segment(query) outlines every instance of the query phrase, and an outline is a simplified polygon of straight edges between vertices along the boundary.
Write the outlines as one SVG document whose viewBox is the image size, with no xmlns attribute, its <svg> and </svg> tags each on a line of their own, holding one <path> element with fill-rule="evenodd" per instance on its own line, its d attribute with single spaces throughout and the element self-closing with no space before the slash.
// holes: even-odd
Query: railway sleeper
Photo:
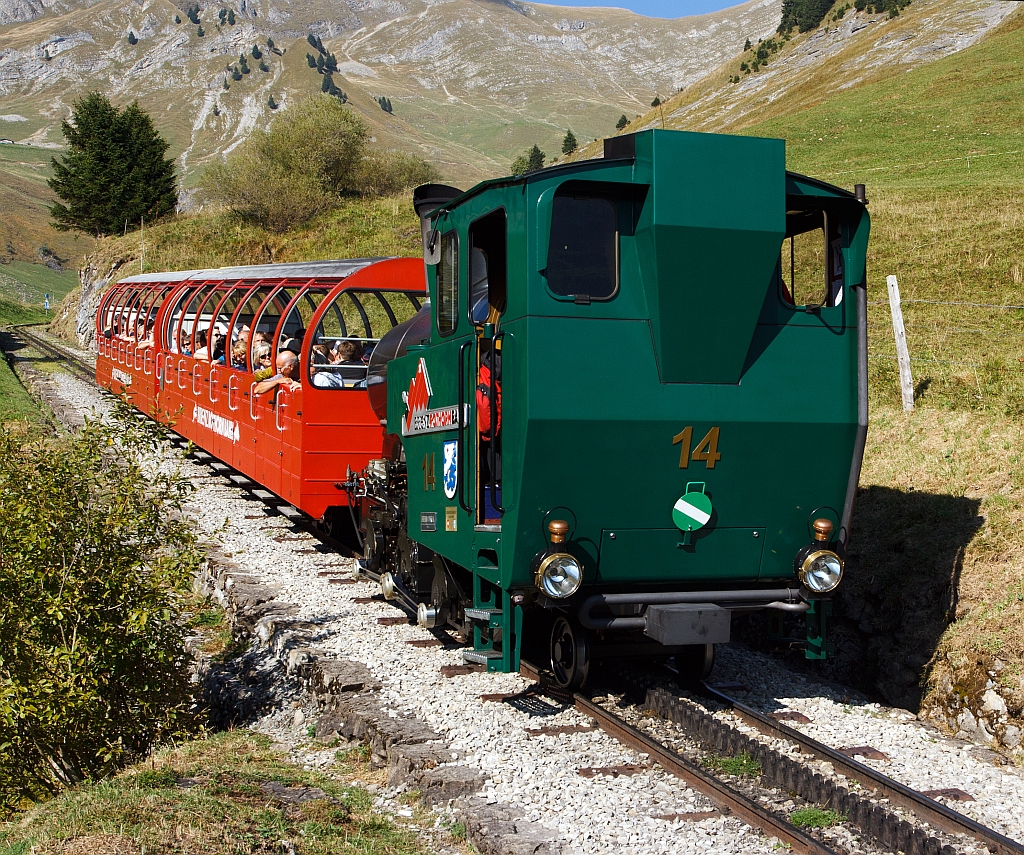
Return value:
<svg viewBox="0 0 1024 855">
<path fill-rule="evenodd" d="M 847 820 L 890 851 L 899 851 L 909 855 L 957 855 L 956 848 L 907 821 L 882 803 L 870 801 L 869 796 L 850 792 L 834 780 L 746 735 L 690 703 L 659 688 L 648 690 L 644 706 L 666 719 L 681 725 L 703 745 L 732 756 L 744 752 L 761 762 L 761 778 L 767 783 L 793 793 L 810 803 L 828 806 L 846 816 Z"/>
</svg>

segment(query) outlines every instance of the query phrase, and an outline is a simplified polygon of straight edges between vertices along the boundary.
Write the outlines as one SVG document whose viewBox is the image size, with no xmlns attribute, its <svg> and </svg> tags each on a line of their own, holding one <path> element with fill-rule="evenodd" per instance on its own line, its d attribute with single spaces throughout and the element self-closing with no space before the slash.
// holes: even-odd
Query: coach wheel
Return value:
<svg viewBox="0 0 1024 855">
<path fill-rule="evenodd" d="M 550 652 L 551 665 L 557 684 L 565 689 L 577 689 L 583 686 L 587 678 L 590 664 L 590 646 L 585 630 L 564 617 L 558 617 L 555 622 L 552 630 Z"/>
<path fill-rule="evenodd" d="M 698 684 L 709 677 L 714 665 L 715 645 L 711 644 L 704 645 L 689 645 L 681 648 L 675 657 L 676 669 L 683 683 L 689 685 Z"/>
</svg>

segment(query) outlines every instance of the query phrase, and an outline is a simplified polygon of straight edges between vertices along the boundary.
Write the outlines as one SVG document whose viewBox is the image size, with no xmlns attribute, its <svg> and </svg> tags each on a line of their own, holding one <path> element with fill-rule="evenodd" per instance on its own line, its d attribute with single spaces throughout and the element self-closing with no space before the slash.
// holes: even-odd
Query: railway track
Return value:
<svg viewBox="0 0 1024 855">
<path fill-rule="evenodd" d="M 21 338 L 32 347 L 47 356 L 66 365 L 69 371 L 77 378 L 96 386 L 95 375 L 95 367 L 70 350 L 59 345 L 36 331 L 38 324 L 30 325 L 17 325 L 11 328 L 16 336 Z"/>
<path fill-rule="evenodd" d="M 764 783 L 803 798 L 810 805 L 826 805 L 842 814 L 880 849 L 910 855 L 956 855 L 960 850 L 932 830 L 968 839 L 997 855 L 1024 855 L 1023 845 L 783 723 L 754 710 L 708 684 L 702 684 L 698 694 L 771 740 L 782 740 L 798 747 L 797 755 L 826 762 L 853 787 L 821 773 L 790 753 L 783 753 L 714 715 L 712 710 L 684 696 L 660 687 L 646 688 L 634 677 L 631 691 L 643 690 L 643 702 L 633 707 L 643 717 L 653 712 L 705 749 L 729 756 L 745 754 L 759 763 Z M 591 717 L 604 730 L 624 744 L 643 753 L 716 803 L 765 833 L 777 837 L 799 853 L 835 852 L 820 840 L 795 828 L 786 816 L 776 815 L 743 793 L 716 778 L 677 751 L 581 693 L 568 697 L 554 686 L 549 676 L 535 665 L 525 662 L 520 672 L 549 695 Z"/>
</svg>

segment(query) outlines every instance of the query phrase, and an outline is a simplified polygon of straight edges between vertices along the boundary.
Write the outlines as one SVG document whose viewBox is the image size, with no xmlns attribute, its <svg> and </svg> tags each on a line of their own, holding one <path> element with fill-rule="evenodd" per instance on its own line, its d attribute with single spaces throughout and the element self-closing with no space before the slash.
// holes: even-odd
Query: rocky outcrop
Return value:
<svg viewBox="0 0 1024 855">
<path fill-rule="evenodd" d="M 91 348 L 95 335 L 95 317 L 101 297 L 109 283 L 119 278 L 118 271 L 126 263 L 126 259 L 118 259 L 107 267 L 94 256 L 87 256 L 79 273 L 81 288 L 81 294 L 76 315 L 75 334 L 79 344 L 84 349 Z"/>
</svg>

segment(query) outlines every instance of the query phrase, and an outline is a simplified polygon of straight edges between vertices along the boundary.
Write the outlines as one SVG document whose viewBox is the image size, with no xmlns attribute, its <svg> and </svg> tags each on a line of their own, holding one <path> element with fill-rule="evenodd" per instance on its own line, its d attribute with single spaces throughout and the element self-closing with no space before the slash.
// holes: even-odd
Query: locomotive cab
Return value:
<svg viewBox="0 0 1024 855">
<path fill-rule="evenodd" d="M 828 598 L 839 583 L 866 430 L 865 259 L 869 225 L 865 205 L 850 192 L 786 171 L 783 141 L 652 130 L 607 140 L 603 157 L 480 184 L 465 193 L 418 190 L 431 320 L 386 363 L 386 457 L 368 469 L 365 520 L 370 568 L 383 574 L 384 591 L 417 606 L 424 625 L 450 624 L 474 640 L 465 657 L 496 670 L 517 670 L 523 648 L 538 640 L 559 681 L 571 686 L 584 680 L 591 655 L 671 655 L 699 649 L 699 671 L 712 644 L 729 640 L 731 613 L 764 608 L 807 615 L 807 657 L 824 658 Z M 399 506 L 374 499 L 374 491 L 400 490 Z"/>
</svg>

